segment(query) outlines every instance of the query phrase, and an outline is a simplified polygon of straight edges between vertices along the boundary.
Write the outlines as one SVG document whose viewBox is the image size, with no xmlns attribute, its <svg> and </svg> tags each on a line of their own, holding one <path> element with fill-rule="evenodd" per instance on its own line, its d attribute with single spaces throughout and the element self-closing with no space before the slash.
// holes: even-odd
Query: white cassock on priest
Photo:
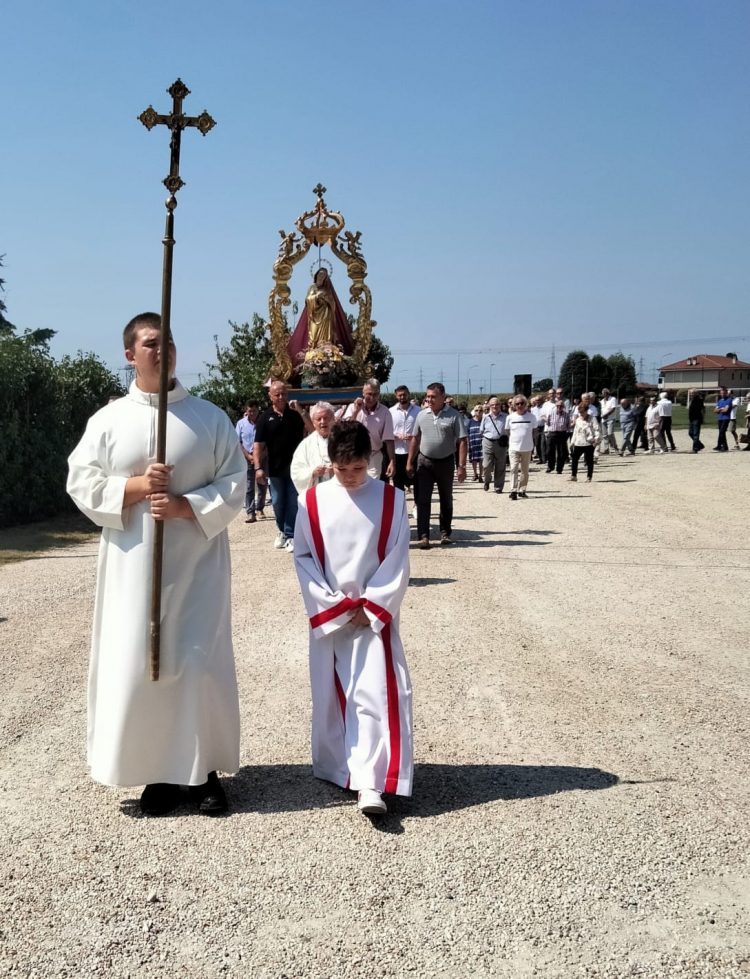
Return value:
<svg viewBox="0 0 750 979">
<path fill-rule="evenodd" d="M 411 683 L 399 632 L 399 609 L 409 581 L 409 530 L 404 493 L 368 476 L 359 488 L 345 488 L 336 477 L 309 490 L 300 498 L 295 534 L 295 564 L 310 625 L 309 660 L 312 694 L 312 741 L 313 773 L 318 777 L 349 789 L 410 796 L 412 787 L 412 696 Z M 367 628 L 352 624 L 352 614 L 362 608 L 367 618 Z"/>
<path fill-rule="evenodd" d="M 138 386 L 158 362 L 152 340 L 159 335 L 153 328 L 140 328 L 135 356 L 136 378 L 126 396 L 104 407 L 90 419 L 83 437 L 69 458 L 68 491 L 80 509 L 102 529 L 99 555 L 88 694 L 88 761 L 93 779 L 108 785 L 133 786 L 154 783 L 199 786 L 212 771 L 237 772 L 239 765 L 239 709 L 230 620 L 230 557 L 226 527 L 242 508 L 246 481 L 246 467 L 231 420 L 217 406 L 192 396 L 174 379 L 168 396 L 166 462 L 162 494 L 158 492 L 159 466 L 155 467 L 158 395 Z M 157 682 L 149 676 L 150 599 L 155 518 L 165 520 L 164 533 L 160 674 Z"/>
<path fill-rule="evenodd" d="M 328 452 L 328 439 L 335 415 L 333 406 L 325 402 L 319 402 L 310 409 L 310 418 L 314 430 L 304 438 L 295 450 L 291 463 L 290 472 L 291 478 L 300 497 L 311 487 L 331 478 L 333 472 Z"/>
</svg>

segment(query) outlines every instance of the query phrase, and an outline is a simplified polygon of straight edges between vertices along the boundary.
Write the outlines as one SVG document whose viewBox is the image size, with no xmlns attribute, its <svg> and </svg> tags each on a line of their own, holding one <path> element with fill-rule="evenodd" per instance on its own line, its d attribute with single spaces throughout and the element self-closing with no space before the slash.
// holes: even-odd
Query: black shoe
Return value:
<svg viewBox="0 0 750 979">
<path fill-rule="evenodd" d="M 453 540 L 448 532 L 442 532 L 440 541 L 441 545 L 449 545 L 453 544 Z"/>
<path fill-rule="evenodd" d="M 489 489 L 489 483 L 485 483 L 484 486 L 484 491 L 488 491 Z"/>
<path fill-rule="evenodd" d="M 426 550 L 430 549 L 430 541 L 428 536 L 424 536 L 419 539 L 418 546 L 421 549 Z"/>
<path fill-rule="evenodd" d="M 168 814 L 178 807 L 181 801 L 181 786 L 168 783 L 153 783 L 145 786 L 140 799 L 140 807 L 143 814 L 149 816 L 159 816 Z"/>
<path fill-rule="evenodd" d="M 517 492 L 511 492 L 509 495 L 509 499 L 513 500 L 517 500 L 518 496 Z"/>
<path fill-rule="evenodd" d="M 188 792 L 192 801 L 197 803 L 199 812 L 206 815 L 219 815 L 228 812 L 228 805 L 226 795 L 219 781 L 217 774 L 213 771 L 209 773 L 207 781 L 201 785 L 189 787 Z"/>
<path fill-rule="evenodd" d="M 524 491 L 518 494 L 520 499 L 527 499 L 527 493 Z"/>
<path fill-rule="evenodd" d="M 497 494 L 502 494 L 503 491 L 501 489 L 497 489 L 497 488 L 493 491 Z"/>
</svg>

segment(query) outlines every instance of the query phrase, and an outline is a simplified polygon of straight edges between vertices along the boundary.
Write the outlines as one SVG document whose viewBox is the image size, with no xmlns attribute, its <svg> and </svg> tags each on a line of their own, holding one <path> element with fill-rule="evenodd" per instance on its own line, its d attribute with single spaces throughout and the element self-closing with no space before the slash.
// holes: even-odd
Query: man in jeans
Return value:
<svg viewBox="0 0 750 979">
<path fill-rule="evenodd" d="M 722 386 L 714 410 L 717 416 L 718 428 L 718 441 L 714 451 L 728 451 L 727 436 L 727 431 L 729 427 L 731 418 L 732 403 L 733 399 L 728 393 L 728 389 Z"/>
<path fill-rule="evenodd" d="M 256 523 L 256 508 L 255 493 L 256 485 L 254 456 L 253 449 L 255 438 L 255 425 L 258 414 L 258 407 L 256 402 L 246 402 L 243 415 L 238 421 L 236 427 L 242 453 L 247 463 L 247 486 L 245 499 L 246 523 Z"/>
<path fill-rule="evenodd" d="M 290 474 L 291 461 L 295 450 L 305 435 L 305 424 L 300 413 L 289 405 L 287 385 L 282 381 L 272 381 L 269 392 L 272 407 L 261 414 L 256 425 L 254 448 L 255 471 L 256 479 L 268 476 L 271 485 L 272 501 L 278 532 L 273 547 L 293 551 L 294 529 L 297 511 L 297 492 Z M 268 474 L 264 470 L 262 461 L 265 448 L 268 454 Z"/>
<path fill-rule="evenodd" d="M 439 520 L 442 546 L 451 544 L 453 505 L 452 495 L 454 474 L 457 467 L 457 481 L 464 482 L 466 475 L 467 436 L 462 416 L 446 405 L 445 389 L 442 383 L 434 382 L 428 386 L 425 398 L 428 406 L 418 414 L 414 428 L 414 438 L 410 441 L 407 465 L 407 475 L 415 474 L 415 496 L 417 507 L 417 535 L 420 549 L 430 549 L 429 531 L 433 488 L 437 484 L 440 508 Z M 458 467 L 455 463 L 456 448 L 458 448 Z"/>
</svg>

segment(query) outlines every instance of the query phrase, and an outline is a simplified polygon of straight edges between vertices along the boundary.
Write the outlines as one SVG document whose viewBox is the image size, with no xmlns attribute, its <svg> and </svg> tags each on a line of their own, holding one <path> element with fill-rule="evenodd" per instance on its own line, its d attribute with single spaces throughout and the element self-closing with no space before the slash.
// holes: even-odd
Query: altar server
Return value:
<svg viewBox="0 0 750 979">
<path fill-rule="evenodd" d="M 69 458 L 68 491 L 80 509 L 103 529 L 99 554 L 88 694 L 88 760 L 93 779 L 115 787 L 145 785 L 140 808 L 148 815 L 162 815 L 180 805 L 184 785 L 201 812 L 213 814 L 226 810 L 226 798 L 216 770 L 232 773 L 239 768 L 239 711 L 230 622 L 230 560 L 226 527 L 242 508 L 248 468 L 229 417 L 215 405 L 191 396 L 173 376 L 168 396 L 166 464 L 155 464 L 160 350 L 160 317 L 150 312 L 135 317 L 124 330 L 125 356 L 136 372 L 127 396 L 102 408 L 89 421 L 83 437 Z M 155 520 L 165 520 L 163 567 L 160 678 L 153 682 L 149 675 L 150 584 Z M 174 371 L 175 347 L 169 348 L 170 374 Z"/>
<path fill-rule="evenodd" d="M 312 732 L 313 771 L 316 776 L 358 792 L 358 808 L 366 814 L 377 815 L 387 811 L 383 793 L 410 796 L 412 785 L 412 731 L 411 684 L 399 632 L 399 609 L 409 581 L 409 531 L 404 492 L 368 475 L 371 442 L 366 427 L 355 421 L 344 421 L 332 427 L 327 447 L 335 478 L 309 489 L 301 499 L 295 534 L 295 564 L 310 625 L 309 648 L 313 711 Z"/>
</svg>

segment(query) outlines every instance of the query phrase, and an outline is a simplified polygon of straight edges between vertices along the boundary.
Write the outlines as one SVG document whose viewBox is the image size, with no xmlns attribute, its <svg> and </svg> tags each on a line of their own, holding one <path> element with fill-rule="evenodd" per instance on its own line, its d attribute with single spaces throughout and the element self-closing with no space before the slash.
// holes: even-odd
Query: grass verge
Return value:
<svg viewBox="0 0 750 979">
<path fill-rule="evenodd" d="M 39 558 L 48 550 L 78 544 L 95 538 L 101 531 L 82 515 L 71 514 L 40 522 L 9 528 L 0 529 L 0 566 L 14 562 Z"/>
</svg>

